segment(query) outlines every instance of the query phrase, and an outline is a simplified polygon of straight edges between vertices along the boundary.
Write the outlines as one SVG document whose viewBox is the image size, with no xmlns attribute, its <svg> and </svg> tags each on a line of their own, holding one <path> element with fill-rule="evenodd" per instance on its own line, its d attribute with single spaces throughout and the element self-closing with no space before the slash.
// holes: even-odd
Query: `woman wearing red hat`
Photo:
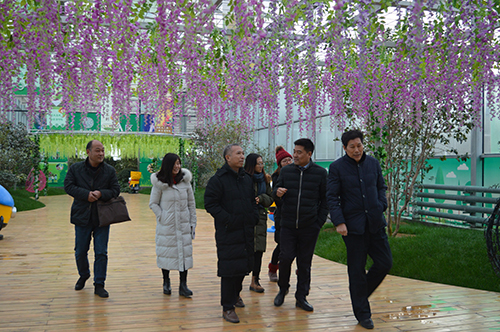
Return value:
<svg viewBox="0 0 500 332">
<path fill-rule="evenodd" d="M 273 252 L 271 261 L 269 264 L 269 270 L 268 274 L 271 282 L 278 282 L 278 278 L 277 271 L 279 266 L 280 240 L 280 224 L 281 216 L 280 205 L 276 204 L 276 209 L 274 213 L 275 229 L 274 239 L 277 244 Z M 281 145 L 276 147 L 276 160 L 278 167 L 272 175 L 272 179 L 273 185 L 277 182 L 280 172 L 283 167 L 292 163 L 293 161 L 292 157 Z"/>
</svg>

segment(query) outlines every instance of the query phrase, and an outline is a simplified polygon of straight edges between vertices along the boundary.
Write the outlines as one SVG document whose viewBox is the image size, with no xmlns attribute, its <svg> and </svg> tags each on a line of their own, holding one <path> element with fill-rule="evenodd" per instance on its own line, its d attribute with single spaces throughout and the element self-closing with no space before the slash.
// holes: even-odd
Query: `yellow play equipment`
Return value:
<svg viewBox="0 0 500 332">
<path fill-rule="evenodd" d="M 142 173 L 138 171 L 131 171 L 130 173 L 129 184 L 130 192 L 132 193 L 136 193 L 138 192 L 140 188 L 139 186 L 141 175 Z"/>
<path fill-rule="evenodd" d="M 15 216 L 17 210 L 14 205 L 14 201 L 12 197 L 8 191 L 4 187 L 0 185 L 0 230 L 5 227 L 6 227 L 10 219 Z M 0 240 L 3 239 L 3 235 L 0 234 Z"/>
</svg>

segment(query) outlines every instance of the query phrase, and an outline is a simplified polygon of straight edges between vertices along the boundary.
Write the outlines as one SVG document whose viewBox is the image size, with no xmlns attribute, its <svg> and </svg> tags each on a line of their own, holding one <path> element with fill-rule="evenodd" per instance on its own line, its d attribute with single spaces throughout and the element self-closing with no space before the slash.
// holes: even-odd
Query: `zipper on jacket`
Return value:
<svg viewBox="0 0 500 332">
<path fill-rule="evenodd" d="M 92 178 L 91 181 L 90 185 L 90 189 L 91 191 L 95 190 L 93 188 L 94 179 L 96 178 Z M 89 205 L 87 210 L 91 210 L 92 206 L 92 202 L 89 202 Z"/>
<path fill-rule="evenodd" d="M 298 199 L 297 204 L 297 208 L 296 223 L 296 227 L 298 230 L 299 214 L 300 202 L 301 194 L 302 180 L 303 174 L 303 170 L 301 170 L 299 185 Z"/>
</svg>

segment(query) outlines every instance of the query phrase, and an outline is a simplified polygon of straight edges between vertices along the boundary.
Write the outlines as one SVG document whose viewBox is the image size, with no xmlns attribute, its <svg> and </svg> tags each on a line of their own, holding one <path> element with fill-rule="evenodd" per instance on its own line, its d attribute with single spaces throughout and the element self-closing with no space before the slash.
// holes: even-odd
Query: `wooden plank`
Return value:
<svg viewBox="0 0 500 332">
<path fill-rule="evenodd" d="M 363 331 L 353 316 L 348 289 L 347 271 L 345 266 L 315 256 L 313 260 L 311 293 L 308 299 L 315 309 L 311 314 L 296 308 L 293 292 L 296 278 L 292 276 L 292 288 L 282 307 L 274 307 L 273 300 L 278 291 L 278 286 L 267 279 L 267 265 L 274 247 L 273 234 L 268 234 L 268 250 L 264 255 L 261 282 L 266 291 L 260 294 L 249 291 L 250 277 L 245 278 L 242 294 L 246 307 L 237 309 L 241 324 L 232 324 L 222 320 L 220 301 L 220 280 L 216 275 L 216 253 L 212 218 L 202 210 L 198 210 L 197 236 L 194 242 L 194 268 L 189 271 L 188 284 L 195 294 L 190 300 L 179 296 L 177 271 L 171 271 L 173 294 L 169 296 L 162 294 L 162 273 L 156 265 L 155 246 L 155 217 L 148 207 L 149 196 L 125 194 L 132 221 L 113 226 L 110 234 L 108 276 L 106 283 L 111 298 L 101 299 L 93 294 L 92 280 L 88 281 L 84 290 L 74 291 L 74 284 L 78 278 L 74 258 L 74 228 L 69 222 L 70 197 L 66 196 L 41 197 L 47 208 L 19 213 L 2 232 L 4 239 L 0 243 L 0 331 L 176 331 L 180 330 L 203 331 L 243 331 L 252 330 L 295 331 L 317 330 L 330 331 Z M 389 276 L 370 299 L 376 331 L 491 331 L 500 329 L 500 293 L 490 292 Z M 93 253 L 92 248 L 89 257 L 92 262 Z"/>
</svg>

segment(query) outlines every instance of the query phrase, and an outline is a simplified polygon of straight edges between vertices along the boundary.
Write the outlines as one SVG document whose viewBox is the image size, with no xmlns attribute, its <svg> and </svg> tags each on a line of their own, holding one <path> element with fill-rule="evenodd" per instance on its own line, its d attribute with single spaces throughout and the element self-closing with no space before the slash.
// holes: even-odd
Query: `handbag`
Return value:
<svg viewBox="0 0 500 332">
<path fill-rule="evenodd" d="M 119 196 L 106 201 L 97 200 L 97 206 L 99 221 L 99 227 L 107 226 L 111 224 L 123 222 L 131 220 L 129 216 L 125 201 L 122 196 Z"/>
</svg>

